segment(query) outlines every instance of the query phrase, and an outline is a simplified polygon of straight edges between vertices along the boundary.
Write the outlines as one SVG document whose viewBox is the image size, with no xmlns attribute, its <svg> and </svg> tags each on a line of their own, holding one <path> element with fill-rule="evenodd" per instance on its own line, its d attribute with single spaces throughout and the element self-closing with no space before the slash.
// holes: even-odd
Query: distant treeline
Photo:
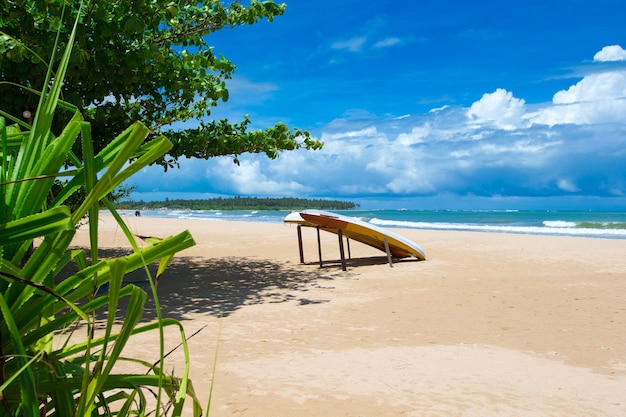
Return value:
<svg viewBox="0 0 626 417">
<path fill-rule="evenodd" d="M 290 197 L 275 198 L 239 197 L 227 198 L 219 198 L 209 199 L 165 199 L 165 201 L 157 201 L 145 202 L 141 200 L 137 201 L 122 201 L 120 204 L 123 209 L 135 210 L 150 209 L 159 209 L 163 208 L 172 209 L 205 210 L 300 210 L 309 209 L 332 210 L 347 210 L 359 207 L 357 203 L 346 201 L 338 201 L 318 199 L 288 198 Z"/>
</svg>

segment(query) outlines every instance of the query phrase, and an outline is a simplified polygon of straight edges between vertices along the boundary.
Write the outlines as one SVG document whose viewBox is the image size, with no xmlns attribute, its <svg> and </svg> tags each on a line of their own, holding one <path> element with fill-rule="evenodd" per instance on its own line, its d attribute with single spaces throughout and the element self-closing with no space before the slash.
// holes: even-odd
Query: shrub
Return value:
<svg viewBox="0 0 626 417">
<path fill-rule="evenodd" d="M 189 360 L 183 327 L 176 320 L 160 317 L 155 282 L 175 252 L 195 244 L 187 231 L 140 248 L 107 196 L 126 179 L 167 152 L 172 144 L 162 136 L 145 143 L 149 131 L 138 121 L 116 137 L 105 149 L 94 156 L 89 125 L 75 107 L 59 99 L 61 84 L 67 67 L 76 29 L 75 25 L 55 74 L 49 71 L 41 93 L 38 107 L 32 127 L 0 109 L 0 313 L 0 415 L 50 416 L 121 415 L 147 415 L 148 391 L 156 396 L 156 414 L 181 415 L 186 396 L 191 396 L 194 415 L 201 415 L 201 410 L 188 379 Z M 98 259 L 98 218 L 101 207 L 109 209 L 135 249 L 131 255 L 113 259 Z M 167 376 L 164 366 L 163 329 L 167 326 L 179 326 L 187 365 L 181 377 Z M 134 334 L 148 331 L 159 331 L 161 359 L 156 365 L 124 356 L 124 350 Z M 147 295 L 140 287 L 124 284 L 125 273 L 145 268 L 157 306 L 157 322 L 147 324 L 140 323 Z M 84 250 L 69 250 L 80 220 L 86 217 L 90 236 L 90 259 Z M 70 111 L 74 115 L 60 134 L 54 135 L 51 130 L 52 119 L 57 111 Z M 130 361 L 145 367 L 145 374 L 116 374 L 114 366 L 123 361 Z M 114 332 L 115 313 L 125 297 L 128 307 L 118 331 Z M 100 336 L 94 334 L 97 312 L 107 312 L 106 327 Z M 82 193 L 81 204 L 71 211 L 65 203 L 78 193 Z M 70 263 L 76 264 L 77 272 L 61 280 L 61 271 Z M 158 260 L 159 264 L 155 278 L 150 274 L 147 265 Z M 77 325 L 86 332 L 84 336 L 70 337 Z M 82 151 L 80 157 L 71 151 L 78 140 Z"/>
</svg>

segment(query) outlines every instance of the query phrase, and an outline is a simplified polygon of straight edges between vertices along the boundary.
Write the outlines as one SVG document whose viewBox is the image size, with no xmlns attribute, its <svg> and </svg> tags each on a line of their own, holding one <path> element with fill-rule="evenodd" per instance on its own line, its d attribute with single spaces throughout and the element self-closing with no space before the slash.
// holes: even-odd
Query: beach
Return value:
<svg viewBox="0 0 626 417">
<path fill-rule="evenodd" d="M 396 260 L 391 268 L 384 253 L 353 241 L 346 272 L 336 261 L 319 266 L 316 230 L 303 228 L 305 264 L 299 262 L 296 226 L 271 223 L 146 218 L 125 217 L 130 229 L 138 235 L 164 237 L 189 229 L 197 245 L 178 254 L 157 285 L 163 316 L 179 319 L 190 337 L 191 377 L 196 392 L 205 406 L 212 386 L 210 416 L 226 416 L 622 416 L 626 410 L 626 240 L 516 234 L 404 229 L 392 230 L 419 244 L 426 252 L 426 261 Z M 111 216 L 103 215 L 100 221 L 100 243 L 103 256 L 119 255 L 131 247 Z M 158 333 L 137 335 L 127 353 L 151 362 L 158 358 Z M 321 232 L 323 260 L 330 261 L 339 259 L 337 236 Z M 165 368 L 174 375 L 183 371 L 183 358 L 178 350 L 167 358 Z M 73 246 L 87 247 L 88 230 L 79 229 Z M 177 331 L 167 331 L 167 348 L 178 345 Z M 127 278 L 148 290 L 139 272 Z M 154 320 L 155 314 L 149 303 L 144 320 Z"/>
</svg>

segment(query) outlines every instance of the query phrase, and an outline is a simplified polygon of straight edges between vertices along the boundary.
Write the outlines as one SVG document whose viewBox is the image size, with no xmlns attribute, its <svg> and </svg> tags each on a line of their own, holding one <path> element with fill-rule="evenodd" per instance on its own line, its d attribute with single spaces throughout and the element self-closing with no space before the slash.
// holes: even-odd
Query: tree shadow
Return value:
<svg viewBox="0 0 626 417">
<path fill-rule="evenodd" d="M 228 316 L 245 306 L 272 303 L 295 302 L 300 305 L 328 302 L 324 300 L 304 298 L 302 293 L 314 288 L 321 288 L 323 283 L 334 279 L 321 271 L 306 271 L 287 263 L 282 264 L 267 260 L 238 257 L 218 258 L 186 257 L 178 257 L 170 264 L 158 283 L 158 297 L 164 315 L 182 320 L 189 313 L 202 313 L 217 316 Z M 150 298 L 144 316 L 155 316 L 154 305 Z"/>
<path fill-rule="evenodd" d="M 296 305 L 325 304 L 328 300 L 305 297 L 303 293 L 316 288 L 325 288 L 337 273 L 345 277 L 350 275 L 340 270 L 315 269 L 305 268 L 289 262 L 280 263 L 268 260 L 243 257 L 209 258 L 185 256 L 176 256 L 157 282 L 157 294 L 163 317 L 170 317 L 181 321 L 189 318 L 189 314 L 206 314 L 218 317 L 224 317 L 234 313 L 245 306 L 272 303 L 292 302 Z M 148 294 L 142 321 L 154 321 L 157 317 L 152 291 L 144 268 L 126 274 L 123 283 L 137 285 Z M 101 259 L 121 257 L 129 255 L 131 250 L 116 248 L 106 248 L 98 250 Z M 116 320 L 121 320 L 124 316 L 127 303 L 127 299 L 120 299 Z M 150 272 L 154 278 L 158 264 L 147 265 Z M 105 319 L 107 314 L 106 309 L 98 315 L 98 320 Z M 67 270 L 66 274 L 72 274 L 75 267 Z"/>
<path fill-rule="evenodd" d="M 190 315 L 205 314 L 217 317 L 226 317 L 246 306 L 270 303 L 280 303 L 291 302 L 297 306 L 325 303 L 330 300 L 306 297 L 306 292 L 318 288 L 333 288 L 330 283 L 339 275 L 342 279 L 351 278 L 350 268 L 366 266 L 388 264 L 387 256 L 381 256 L 346 259 L 348 272 L 341 271 L 341 260 L 324 260 L 321 268 L 314 266 L 319 266 L 319 262 L 308 262 L 302 265 L 289 262 L 280 263 L 270 260 L 241 257 L 212 258 L 185 256 L 176 256 L 172 261 L 158 281 L 157 290 L 162 316 L 176 319 L 180 321 L 189 319 Z M 143 268 L 126 274 L 123 283 L 137 285 L 148 294 L 142 321 L 151 322 L 157 319 L 156 309 L 148 278 Z M 99 253 L 101 260 L 126 256 L 131 253 L 131 249 L 111 248 L 100 248 Z M 116 321 L 122 321 L 128 300 L 121 298 L 116 316 Z M 149 272 L 155 277 L 157 264 L 148 265 Z M 107 312 L 105 308 L 98 316 L 98 321 L 106 320 Z M 408 259 L 394 259 L 394 263 L 414 261 Z"/>
</svg>

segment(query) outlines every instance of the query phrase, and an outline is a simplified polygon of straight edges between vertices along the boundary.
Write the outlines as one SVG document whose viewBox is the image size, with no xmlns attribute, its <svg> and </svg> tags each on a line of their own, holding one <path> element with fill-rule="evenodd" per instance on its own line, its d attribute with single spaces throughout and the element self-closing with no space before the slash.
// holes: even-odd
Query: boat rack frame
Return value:
<svg viewBox="0 0 626 417">
<path fill-rule="evenodd" d="M 328 229 L 333 229 L 337 231 L 339 249 L 342 268 L 343 272 L 347 270 L 347 266 L 344 247 L 343 236 L 343 232 L 341 228 L 333 228 L 317 226 L 308 226 L 299 224 L 297 227 L 298 245 L 299 249 L 300 263 L 304 265 L 304 252 L 302 240 L 302 227 L 315 227 L 317 234 L 318 252 L 320 269 L 323 265 L 321 245 L 320 229 L 334 233 Z M 385 236 L 384 240 L 384 244 L 389 265 L 393 268 L 392 254 L 391 254 L 387 238 Z M 346 243 L 348 254 L 348 259 L 352 259 L 350 251 L 350 239 L 346 236 Z"/>
</svg>

